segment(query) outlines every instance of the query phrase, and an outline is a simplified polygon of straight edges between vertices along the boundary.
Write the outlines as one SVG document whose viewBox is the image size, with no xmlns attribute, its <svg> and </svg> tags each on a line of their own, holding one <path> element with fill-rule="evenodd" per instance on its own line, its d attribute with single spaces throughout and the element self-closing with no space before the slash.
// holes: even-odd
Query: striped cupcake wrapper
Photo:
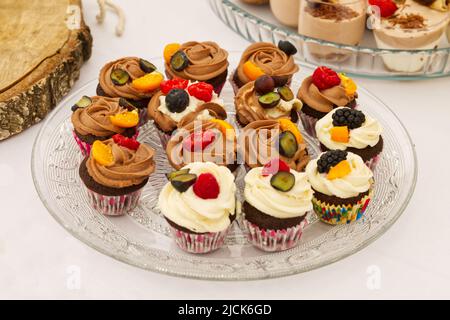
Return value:
<svg viewBox="0 0 450 320">
<path fill-rule="evenodd" d="M 102 214 L 108 216 L 120 216 L 125 214 L 130 211 L 136 207 L 139 201 L 142 192 L 142 188 L 131 193 L 123 195 L 117 196 L 108 196 L 97 193 L 89 189 L 85 188 L 86 189 L 90 205 L 97 211 Z"/>
<path fill-rule="evenodd" d="M 283 251 L 297 246 L 302 236 L 304 227 L 308 224 L 306 218 L 298 225 L 285 229 L 277 230 L 267 229 L 263 229 L 243 218 L 242 223 L 247 234 L 247 238 L 249 242 L 263 251 L 272 252 Z"/>
<path fill-rule="evenodd" d="M 348 224 L 361 218 L 364 214 L 370 202 L 372 197 L 373 191 L 371 190 L 369 194 L 360 199 L 357 203 L 348 205 L 336 205 L 325 203 L 313 197 L 312 202 L 314 211 L 322 222 L 333 225 Z"/>
<path fill-rule="evenodd" d="M 178 229 L 172 226 L 170 226 L 171 233 L 178 247 L 184 251 L 191 253 L 200 254 L 208 253 L 216 250 L 223 246 L 226 237 L 230 229 L 230 226 L 225 230 L 220 232 L 199 234 L 194 234 L 185 232 Z"/>
</svg>

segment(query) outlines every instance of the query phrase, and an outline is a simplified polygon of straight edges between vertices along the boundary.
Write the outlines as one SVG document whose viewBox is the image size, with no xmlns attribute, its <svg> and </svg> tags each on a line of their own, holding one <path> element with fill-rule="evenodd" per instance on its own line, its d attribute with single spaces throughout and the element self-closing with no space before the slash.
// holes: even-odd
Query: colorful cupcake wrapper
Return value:
<svg viewBox="0 0 450 320">
<path fill-rule="evenodd" d="M 146 124 L 148 120 L 147 113 L 147 108 L 141 108 L 143 109 L 139 109 L 139 119 L 138 128 Z"/>
<path fill-rule="evenodd" d="M 371 190 L 368 195 L 365 196 L 361 199 L 355 204 L 345 205 L 336 205 L 325 203 L 313 197 L 312 201 L 314 210 L 320 220 L 328 224 L 335 225 L 344 224 L 348 224 L 361 218 L 364 214 L 370 202 L 372 197 L 373 191 Z"/>
<path fill-rule="evenodd" d="M 131 193 L 123 195 L 117 196 L 108 196 L 97 193 L 87 188 L 86 189 L 90 205 L 97 211 L 102 214 L 109 216 L 120 216 L 125 214 L 130 211 L 136 207 L 139 201 L 142 192 L 142 188 Z"/>
<path fill-rule="evenodd" d="M 90 150 L 91 152 L 92 145 L 88 143 L 83 141 L 76 135 L 75 131 L 73 131 L 73 136 L 81 152 L 84 157 L 88 157 L 90 154 Z M 134 136 L 131 138 L 136 139 L 137 139 L 139 135 L 139 131 L 137 128 Z"/>
<path fill-rule="evenodd" d="M 308 135 L 309 135 L 314 138 L 316 138 L 316 135 L 315 126 L 318 120 L 318 119 L 315 118 L 308 115 L 303 112 L 300 111 L 300 118 L 304 128 Z"/>
<path fill-rule="evenodd" d="M 242 219 L 242 224 L 246 232 L 248 241 L 260 249 L 269 252 L 273 252 L 286 250 L 295 247 L 299 242 L 303 233 L 303 229 L 307 226 L 307 220 L 305 219 L 298 225 L 285 229 L 278 230 L 266 229 L 261 229 L 256 225 L 245 219 Z"/>
<path fill-rule="evenodd" d="M 200 234 L 194 234 L 185 232 L 178 229 L 172 226 L 170 226 L 171 233 L 178 247 L 184 251 L 191 253 L 202 254 L 211 252 L 216 250 L 223 246 L 226 237 L 229 231 L 230 227 L 225 230 L 220 232 Z"/>
</svg>

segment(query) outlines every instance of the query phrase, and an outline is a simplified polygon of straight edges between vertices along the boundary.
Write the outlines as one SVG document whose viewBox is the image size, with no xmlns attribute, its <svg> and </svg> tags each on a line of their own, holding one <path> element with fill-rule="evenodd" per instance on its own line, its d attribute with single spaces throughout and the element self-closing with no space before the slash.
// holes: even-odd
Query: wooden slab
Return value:
<svg viewBox="0 0 450 320">
<path fill-rule="evenodd" d="M 0 51 L 0 141 L 24 130 L 33 124 L 42 120 L 45 116 L 69 91 L 78 77 L 82 63 L 91 57 L 92 38 L 89 29 L 84 22 L 82 16 L 81 0 L 0 0 L 0 43 L 2 47 Z"/>
</svg>

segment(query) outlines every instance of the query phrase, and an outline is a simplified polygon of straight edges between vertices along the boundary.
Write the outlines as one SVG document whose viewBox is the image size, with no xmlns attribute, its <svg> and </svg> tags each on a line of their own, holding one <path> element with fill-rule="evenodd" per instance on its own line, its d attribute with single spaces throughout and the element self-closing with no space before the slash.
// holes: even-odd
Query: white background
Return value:
<svg viewBox="0 0 450 320">
<path fill-rule="evenodd" d="M 415 193 L 407 209 L 395 225 L 382 237 L 355 255 L 323 268 L 299 275 L 271 280 L 247 282 L 215 282 L 191 280 L 167 276 L 138 269 L 104 256 L 74 238 L 53 220 L 40 201 L 33 185 L 30 169 L 30 158 L 32 146 L 40 124 L 19 135 L 0 143 L 0 298 L 111 298 L 120 299 L 143 298 L 201 298 L 294 299 L 315 298 L 319 299 L 392 298 L 450 298 L 450 214 L 447 206 L 450 187 L 450 144 L 450 78 L 427 81 L 397 82 L 358 79 L 358 83 L 376 94 L 393 109 L 408 128 L 416 147 L 419 163 L 419 179 Z M 108 13 L 105 25 L 97 25 L 95 19 L 97 11 L 96 0 L 84 0 L 85 17 L 94 37 L 93 55 L 83 68 L 74 90 L 97 76 L 99 69 L 106 62 L 121 56 L 132 55 L 147 57 L 161 56 L 163 45 L 169 42 L 182 42 L 190 40 L 215 40 L 228 50 L 242 50 L 249 44 L 235 34 L 213 15 L 206 0 L 131 0 L 114 1 L 124 8 L 127 18 L 126 30 L 122 39 L 114 36 L 116 17 Z M 80 288 L 70 282 L 70 275 L 80 272 Z M 379 286 L 373 284 L 371 278 L 379 272 L 380 278 Z"/>
</svg>

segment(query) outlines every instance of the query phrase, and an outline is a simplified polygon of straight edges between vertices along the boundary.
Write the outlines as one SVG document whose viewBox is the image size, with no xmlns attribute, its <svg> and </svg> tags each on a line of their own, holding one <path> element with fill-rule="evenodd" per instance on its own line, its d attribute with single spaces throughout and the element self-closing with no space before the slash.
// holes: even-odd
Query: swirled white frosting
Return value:
<svg viewBox="0 0 450 320">
<path fill-rule="evenodd" d="M 312 209 L 312 201 L 313 192 L 307 178 L 306 174 L 291 170 L 295 177 L 295 185 L 289 192 L 282 192 L 277 190 L 271 186 L 270 181 L 272 175 L 266 176 L 262 176 L 262 167 L 258 167 L 250 170 L 245 177 L 245 186 L 244 193 L 246 201 L 261 212 L 274 217 L 282 219 L 302 216 Z"/>
<path fill-rule="evenodd" d="M 303 107 L 303 103 L 299 99 L 295 98 L 290 101 L 286 101 L 282 99 L 281 99 L 279 104 L 276 107 L 265 109 L 264 110 L 265 113 L 269 118 L 276 119 L 281 117 L 290 115 L 291 112 L 294 107 L 296 108 L 296 111 L 300 111 Z"/>
<path fill-rule="evenodd" d="M 213 232 L 219 232 L 225 230 L 230 224 L 230 215 L 235 215 L 236 201 L 235 197 L 236 189 L 233 175 L 229 169 L 223 166 L 219 166 L 211 162 L 193 162 L 183 168 L 189 168 L 191 173 L 199 175 L 202 173 L 212 173 L 216 178 L 220 188 L 220 192 L 218 198 L 205 200 L 197 196 L 193 191 L 193 187 L 182 193 L 178 191 L 172 186 L 170 182 L 164 186 L 159 196 L 158 202 L 158 206 L 164 216 L 178 225 L 198 233 Z"/>
<path fill-rule="evenodd" d="M 373 172 L 369 169 L 360 156 L 349 152 L 347 156 L 347 160 L 349 163 L 352 171 L 344 177 L 331 180 L 327 179 L 327 173 L 319 173 L 317 167 L 317 161 L 323 153 L 316 159 L 308 163 L 305 171 L 313 189 L 321 193 L 331 196 L 336 196 L 340 198 L 349 198 L 354 197 L 369 190 L 373 183 Z"/>
<path fill-rule="evenodd" d="M 319 141 L 329 149 L 334 150 L 345 150 L 349 147 L 360 149 L 363 149 L 369 146 L 373 147 L 379 142 L 382 131 L 382 128 L 379 122 L 375 119 L 365 114 L 365 121 L 361 127 L 349 130 L 349 141 L 346 143 L 332 140 L 330 131 L 333 127 L 333 115 L 337 110 L 344 109 L 346 107 L 341 107 L 335 109 L 327 114 L 325 117 L 317 121 L 315 129 Z"/>
</svg>

